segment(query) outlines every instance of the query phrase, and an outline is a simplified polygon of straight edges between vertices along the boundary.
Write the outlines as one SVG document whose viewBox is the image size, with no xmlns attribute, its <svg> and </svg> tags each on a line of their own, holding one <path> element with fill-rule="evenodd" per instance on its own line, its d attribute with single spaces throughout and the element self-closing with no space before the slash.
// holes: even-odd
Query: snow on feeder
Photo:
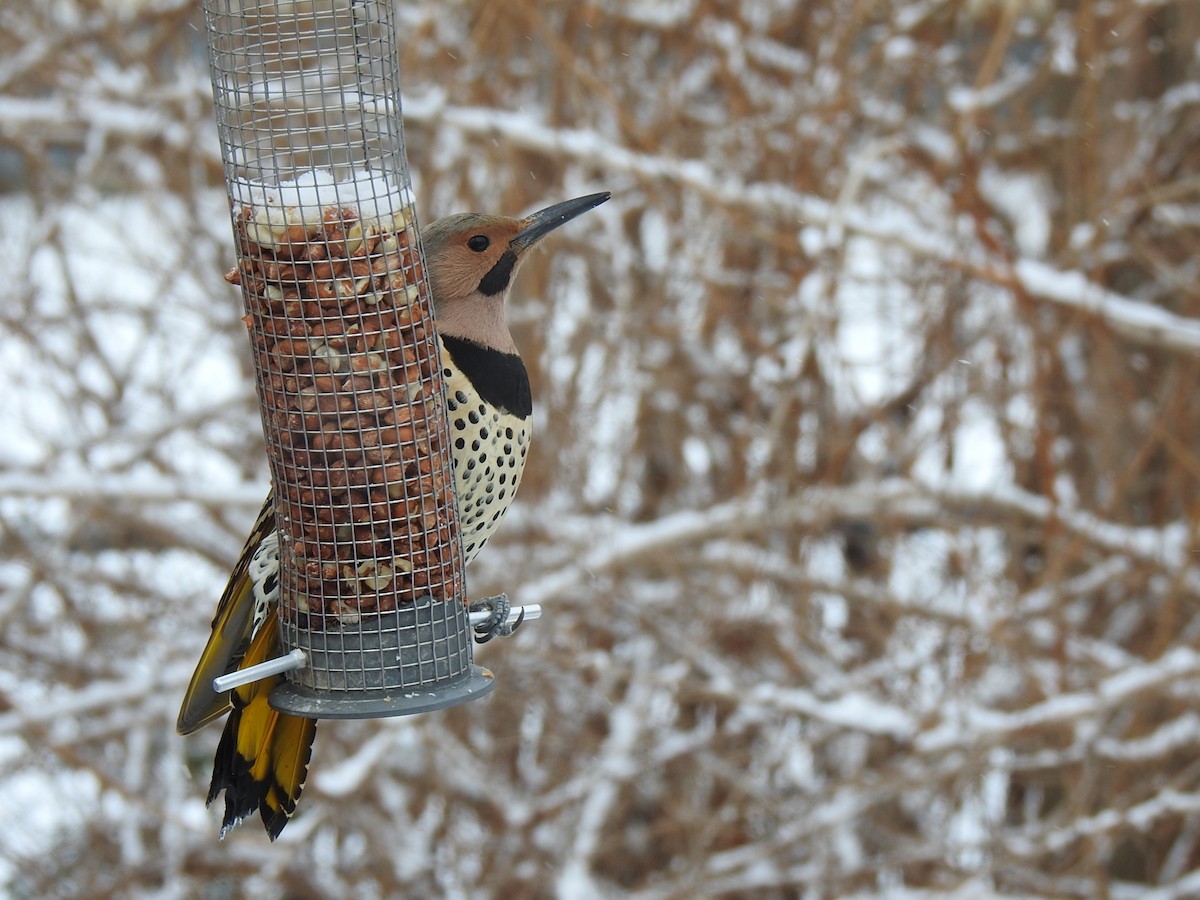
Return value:
<svg viewBox="0 0 1200 900">
<path fill-rule="evenodd" d="M 217 691 L 285 670 L 286 678 L 269 700 L 279 710 L 309 717 L 358 717 L 407 714 L 454 705 L 491 691 L 492 673 L 473 664 L 439 348 L 433 327 L 429 287 L 423 271 L 401 124 L 394 8 L 391 0 L 328 0 L 313 2 L 205 0 L 215 104 L 238 256 L 238 267 L 227 277 L 242 290 L 273 485 L 279 534 L 281 659 L 217 679 Z"/>
</svg>

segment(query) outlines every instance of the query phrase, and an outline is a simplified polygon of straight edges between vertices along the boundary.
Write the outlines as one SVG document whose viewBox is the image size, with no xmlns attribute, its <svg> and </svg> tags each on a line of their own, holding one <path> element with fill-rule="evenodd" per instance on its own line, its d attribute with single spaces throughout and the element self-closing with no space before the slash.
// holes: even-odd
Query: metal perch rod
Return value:
<svg viewBox="0 0 1200 900">
<path fill-rule="evenodd" d="M 220 693 L 240 687 L 268 677 L 303 668 L 307 665 L 307 654 L 298 648 L 285 655 L 259 664 L 214 678 L 212 684 L 214 692 Z M 506 621 L 506 625 L 512 625 L 523 613 L 525 621 L 541 618 L 542 608 L 538 603 L 521 607 L 512 607 Z M 490 614 L 487 610 L 469 613 L 469 621 L 472 626 L 482 624 L 488 620 Z"/>
</svg>

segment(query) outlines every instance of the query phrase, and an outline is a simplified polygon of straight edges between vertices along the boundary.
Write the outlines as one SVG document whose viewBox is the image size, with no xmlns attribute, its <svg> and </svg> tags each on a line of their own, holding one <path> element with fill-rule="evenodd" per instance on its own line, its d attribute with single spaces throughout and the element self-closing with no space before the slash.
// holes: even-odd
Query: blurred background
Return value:
<svg viewBox="0 0 1200 900">
<path fill-rule="evenodd" d="M 273 846 L 253 820 L 218 842 L 219 810 L 203 807 L 219 726 L 180 739 L 174 717 L 225 579 L 268 484 L 239 297 L 221 278 L 233 261 L 198 0 L 51 0 L 0 3 L 0 891 L 14 897 L 917 898 L 1200 897 L 1200 566 L 1195 559 L 1200 475 L 1200 5 L 1184 0 L 898 2 L 659 0 L 400 2 L 406 131 L 421 220 L 464 209 L 519 214 L 583 193 L 611 189 L 613 200 L 558 234 L 520 277 L 510 318 L 535 386 L 537 434 L 520 499 L 469 577 L 473 597 L 501 590 L 546 607 L 546 618 L 475 654 L 499 679 L 489 699 L 428 717 L 322 724 L 299 814 Z"/>
</svg>

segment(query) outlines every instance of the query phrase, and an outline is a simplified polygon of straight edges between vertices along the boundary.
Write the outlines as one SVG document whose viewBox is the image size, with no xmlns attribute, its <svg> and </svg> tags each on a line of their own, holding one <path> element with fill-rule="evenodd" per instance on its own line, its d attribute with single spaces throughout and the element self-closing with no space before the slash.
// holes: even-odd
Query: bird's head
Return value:
<svg viewBox="0 0 1200 900">
<path fill-rule="evenodd" d="M 516 352 L 504 315 L 504 304 L 512 281 L 530 249 L 554 229 L 609 199 L 610 193 L 602 192 L 559 203 L 522 218 L 469 213 L 451 215 L 432 222 L 423 229 L 421 235 L 433 297 L 435 318 L 439 332 L 507 352 Z"/>
</svg>

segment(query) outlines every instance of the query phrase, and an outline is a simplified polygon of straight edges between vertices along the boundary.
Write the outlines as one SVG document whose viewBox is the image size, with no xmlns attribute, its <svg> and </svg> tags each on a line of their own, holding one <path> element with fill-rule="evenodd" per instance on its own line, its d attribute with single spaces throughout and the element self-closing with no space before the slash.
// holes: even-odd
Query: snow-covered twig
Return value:
<svg viewBox="0 0 1200 900">
<path fill-rule="evenodd" d="M 978 749 L 1001 744 L 1012 737 L 1033 729 L 1077 721 L 1102 714 L 1120 707 L 1142 693 L 1189 678 L 1200 676 L 1200 653 L 1177 646 L 1157 660 L 1115 674 L 1101 682 L 1092 690 L 1059 695 L 1015 712 L 1008 712 L 972 706 L 952 711 L 942 724 L 918 735 L 913 742 L 921 753 L 937 753 L 955 749 Z"/>
<path fill-rule="evenodd" d="M 1102 550 L 1123 553 L 1173 570 L 1187 565 L 1190 529 L 1184 521 L 1160 527 L 1131 526 L 1106 520 L 1088 511 L 1055 504 L 1047 498 L 1007 484 L 991 490 L 974 490 L 950 486 L 930 486 L 906 479 L 898 478 L 872 482 L 863 480 L 844 487 L 812 487 L 790 497 L 750 498 L 721 504 L 704 511 L 685 510 L 644 524 L 598 519 L 588 540 L 594 549 L 579 556 L 574 563 L 535 579 L 522 587 L 522 601 L 543 604 L 576 588 L 599 572 L 610 572 L 638 560 L 648 560 L 668 549 L 741 534 L 759 534 L 785 528 L 825 529 L 844 521 L 881 521 L 913 527 L 960 528 L 995 519 L 996 515 L 1017 517 L 1041 524 L 1054 523 Z"/>
<path fill-rule="evenodd" d="M 269 491 L 265 484 L 245 483 L 235 487 L 206 487 L 195 482 L 172 482 L 119 474 L 85 473 L 62 474 L 10 471 L 0 474 L 0 496 L 22 497 L 43 499 L 56 498 L 73 500 L 104 501 L 120 500 L 133 503 L 152 504 L 187 502 L 223 509 L 234 508 L 259 508 Z"/>
</svg>

